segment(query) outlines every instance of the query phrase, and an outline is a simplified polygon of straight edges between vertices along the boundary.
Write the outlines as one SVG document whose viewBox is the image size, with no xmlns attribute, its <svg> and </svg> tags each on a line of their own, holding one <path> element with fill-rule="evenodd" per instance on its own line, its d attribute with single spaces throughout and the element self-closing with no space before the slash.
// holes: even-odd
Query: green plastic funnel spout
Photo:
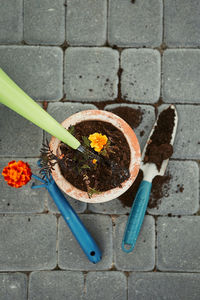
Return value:
<svg viewBox="0 0 200 300">
<path fill-rule="evenodd" d="M 0 102 L 30 121 L 39 127 L 46 131 L 71 147 L 71 148 L 76 149 L 80 146 L 80 142 L 72 135 L 60 124 L 43 109 L 33 100 L 18 86 L 14 82 L 0 67 Z"/>
</svg>

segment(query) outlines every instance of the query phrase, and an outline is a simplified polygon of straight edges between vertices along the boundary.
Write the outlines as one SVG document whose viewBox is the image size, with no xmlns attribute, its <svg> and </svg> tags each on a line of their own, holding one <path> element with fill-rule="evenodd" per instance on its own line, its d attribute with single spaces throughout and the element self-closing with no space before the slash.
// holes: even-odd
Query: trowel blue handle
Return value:
<svg viewBox="0 0 200 300">
<path fill-rule="evenodd" d="M 152 184 L 151 182 L 145 181 L 143 180 L 140 185 L 135 198 L 134 201 L 127 223 L 122 243 L 122 250 L 127 253 L 131 252 L 134 248 L 141 228 L 145 214 L 148 203 L 151 190 Z"/>
<path fill-rule="evenodd" d="M 63 194 L 58 187 L 54 181 L 49 184 L 47 188 L 56 205 L 61 213 L 63 217 L 70 229 L 86 255 L 91 262 L 96 263 L 100 261 L 102 256 L 101 251 L 92 237 L 85 227 L 80 219 L 71 206 L 67 201 Z"/>
</svg>

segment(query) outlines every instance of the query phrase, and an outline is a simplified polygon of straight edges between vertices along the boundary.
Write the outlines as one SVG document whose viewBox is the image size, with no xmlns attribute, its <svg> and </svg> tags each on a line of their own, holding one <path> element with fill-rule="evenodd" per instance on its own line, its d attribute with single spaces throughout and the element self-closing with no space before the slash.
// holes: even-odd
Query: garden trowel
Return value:
<svg viewBox="0 0 200 300">
<path fill-rule="evenodd" d="M 140 185 L 133 203 L 129 216 L 123 238 L 122 243 L 122 250 L 127 253 L 131 252 L 134 248 L 141 228 L 147 207 L 149 199 L 152 186 L 152 181 L 154 177 L 159 175 L 163 176 L 167 167 L 169 159 L 163 160 L 159 171 L 155 163 L 144 163 L 144 159 L 147 147 L 150 142 L 150 138 L 152 135 L 157 124 L 157 121 L 156 121 L 150 134 L 142 153 L 141 165 L 140 167 L 143 172 L 143 180 Z M 173 145 L 176 133 L 177 126 L 178 122 L 178 117 L 177 112 L 174 105 L 170 105 L 170 108 L 173 109 L 175 114 L 173 131 L 171 137 L 170 144 Z"/>
</svg>

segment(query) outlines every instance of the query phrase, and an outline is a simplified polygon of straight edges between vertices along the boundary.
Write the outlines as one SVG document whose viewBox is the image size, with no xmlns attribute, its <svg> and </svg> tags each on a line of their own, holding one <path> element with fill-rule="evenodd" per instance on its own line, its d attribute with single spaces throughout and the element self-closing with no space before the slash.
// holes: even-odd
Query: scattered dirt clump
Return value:
<svg viewBox="0 0 200 300">
<path fill-rule="evenodd" d="M 157 176 L 153 179 L 152 184 L 152 189 L 150 199 L 148 205 L 149 208 L 159 208 L 159 204 L 161 203 L 161 199 L 164 197 L 168 197 L 169 195 L 170 181 L 172 177 L 170 174 L 168 174 L 164 176 Z"/>
<path fill-rule="evenodd" d="M 110 110 L 108 110 L 122 118 L 123 119 L 133 128 L 137 128 L 140 124 L 142 122 L 143 116 L 143 112 L 139 109 L 134 109 L 130 107 L 126 106 L 122 106 L 114 108 Z"/>
<path fill-rule="evenodd" d="M 177 187 L 176 193 L 181 192 L 181 194 L 184 190 L 184 185 L 182 184 L 178 184 Z"/>
</svg>

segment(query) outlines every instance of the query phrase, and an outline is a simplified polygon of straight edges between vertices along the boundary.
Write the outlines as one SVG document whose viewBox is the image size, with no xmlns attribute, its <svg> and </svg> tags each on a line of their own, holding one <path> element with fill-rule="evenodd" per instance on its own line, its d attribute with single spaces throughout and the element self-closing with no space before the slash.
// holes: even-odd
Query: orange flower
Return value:
<svg viewBox="0 0 200 300">
<path fill-rule="evenodd" d="M 93 159 L 92 162 L 94 164 L 96 164 L 97 160 L 95 159 Z"/>
<path fill-rule="evenodd" d="M 7 181 L 7 184 L 13 187 L 18 188 L 19 188 L 26 184 L 30 181 L 32 173 L 28 163 L 21 161 L 16 162 L 14 159 L 13 161 L 9 162 L 7 166 L 5 167 L 4 168 L 2 174 L 4 177 L 5 181 Z"/>
<path fill-rule="evenodd" d="M 59 157 L 59 159 L 63 159 L 64 158 L 64 154 L 61 154 Z"/>
<path fill-rule="evenodd" d="M 93 133 L 95 134 L 91 134 L 88 139 L 92 142 L 91 143 L 90 145 L 93 149 L 94 148 L 95 151 L 100 152 L 106 144 L 108 140 L 107 136 L 105 135 L 103 135 L 99 133 Z"/>
</svg>

